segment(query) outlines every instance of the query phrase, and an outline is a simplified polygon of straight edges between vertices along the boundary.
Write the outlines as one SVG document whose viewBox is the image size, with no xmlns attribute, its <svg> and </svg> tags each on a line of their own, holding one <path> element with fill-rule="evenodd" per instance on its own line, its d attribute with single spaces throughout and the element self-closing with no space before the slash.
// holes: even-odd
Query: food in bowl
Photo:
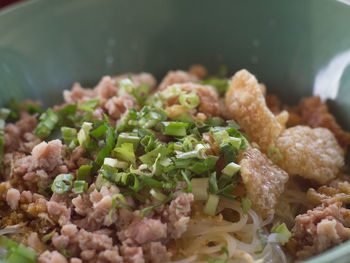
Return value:
<svg viewBox="0 0 350 263">
<path fill-rule="evenodd" d="M 318 97 L 305 98 L 295 107 L 282 106 L 276 95 L 266 95 L 266 89 L 248 70 L 241 70 L 228 80 L 223 69 L 216 77 L 208 77 L 205 67 L 195 65 L 188 71 L 170 71 L 158 85 L 151 73 L 125 74 L 113 77 L 104 76 L 94 89 L 83 89 L 79 83 L 63 93 L 64 103 L 43 111 L 36 102 L 10 103 L 8 108 L 1 109 L 0 134 L 1 177 L 0 192 L 0 254 L 9 262 L 101 262 L 285 262 L 311 257 L 347 240 L 350 236 L 350 211 L 345 207 L 350 201 L 349 177 L 344 174 L 344 156 L 350 140 L 350 134 L 343 131 Z"/>
</svg>

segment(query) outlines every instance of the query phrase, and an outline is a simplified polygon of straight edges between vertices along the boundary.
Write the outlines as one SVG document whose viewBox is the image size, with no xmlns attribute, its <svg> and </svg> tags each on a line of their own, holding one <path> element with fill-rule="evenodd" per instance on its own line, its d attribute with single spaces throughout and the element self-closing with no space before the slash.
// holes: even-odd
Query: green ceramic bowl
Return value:
<svg viewBox="0 0 350 263">
<path fill-rule="evenodd" d="M 95 84 L 102 75 L 133 71 L 149 71 L 160 77 L 170 69 L 186 68 L 190 65 L 196 63 L 204 64 L 213 73 L 222 65 L 227 65 L 231 74 L 242 68 L 247 68 L 266 84 L 269 92 L 278 94 L 285 103 L 294 104 L 303 96 L 317 94 L 328 100 L 332 111 L 346 128 L 350 130 L 350 115 L 345 113 L 350 111 L 350 21 L 350 7 L 341 2 L 320 0 L 223 0 L 219 1 L 187 0 L 127 0 L 36 0 L 22 3 L 4 10 L 0 14 L 0 106 L 12 97 L 19 99 L 41 99 L 46 106 L 62 101 L 61 91 L 70 87 L 75 80 L 87 85 Z M 350 262 L 350 243 L 346 243 L 308 262 Z"/>
</svg>

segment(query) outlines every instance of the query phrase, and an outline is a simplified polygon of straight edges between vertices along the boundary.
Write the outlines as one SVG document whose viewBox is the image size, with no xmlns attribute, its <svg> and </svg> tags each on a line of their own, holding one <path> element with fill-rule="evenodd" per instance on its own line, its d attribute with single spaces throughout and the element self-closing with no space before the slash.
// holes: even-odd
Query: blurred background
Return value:
<svg viewBox="0 0 350 263">
<path fill-rule="evenodd" d="M 13 3 L 21 1 L 22 0 L 0 0 L 0 8 L 2 8 Z"/>
</svg>

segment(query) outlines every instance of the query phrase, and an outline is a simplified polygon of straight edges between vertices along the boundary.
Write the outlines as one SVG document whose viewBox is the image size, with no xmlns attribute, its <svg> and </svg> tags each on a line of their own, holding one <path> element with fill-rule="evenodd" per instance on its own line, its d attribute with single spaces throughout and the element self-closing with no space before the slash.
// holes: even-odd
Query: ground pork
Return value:
<svg viewBox="0 0 350 263">
<path fill-rule="evenodd" d="M 115 96 L 109 99 L 108 100 L 104 106 L 108 114 L 108 116 L 115 120 L 119 119 L 123 113 L 125 113 L 127 109 L 134 107 L 135 107 L 136 101 L 134 97 L 128 94 L 121 94 L 123 95 L 117 97 Z"/>
<path fill-rule="evenodd" d="M 142 248 L 140 247 L 131 247 L 123 245 L 121 248 L 121 252 L 124 258 L 124 261 L 127 263 L 145 263 L 145 261 Z"/>
<path fill-rule="evenodd" d="M 72 200 L 75 212 L 76 212 L 80 215 L 85 217 L 77 222 L 79 227 L 90 230 L 96 230 L 103 226 L 109 226 L 114 223 L 117 219 L 117 210 L 116 208 L 109 219 L 109 212 L 112 207 L 112 201 L 113 195 L 119 193 L 119 189 L 115 186 L 111 186 L 110 188 L 103 186 L 100 191 L 92 190 L 91 193 L 82 194 L 73 199 Z M 92 185 L 91 189 L 95 188 Z"/>
<path fill-rule="evenodd" d="M 158 87 L 158 90 L 163 90 L 167 88 L 169 86 L 173 84 L 179 84 L 189 82 L 196 82 L 200 79 L 195 75 L 181 70 L 177 70 L 175 71 L 169 71 L 166 76 L 165 76 L 161 82 Z"/>
<path fill-rule="evenodd" d="M 12 152 L 15 150 L 20 150 L 23 152 L 29 153 L 34 146 L 40 142 L 40 139 L 32 134 L 37 125 L 37 120 L 35 115 L 30 115 L 26 112 L 22 112 L 19 120 L 15 123 L 8 123 L 5 127 L 5 152 Z"/>
<path fill-rule="evenodd" d="M 82 88 L 79 83 L 74 83 L 72 90 L 64 90 L 63 94 L 65 102 L 69 104 L 75 104 L 77 101 L 79 105 L 80 104 L 92 98 L 96 98 L 100 99 L 100 106 L 103 107 L 108 100 L 118 94 L 119 86 L 119 81 L 123 79 L 128 78 L 128 74 L 124 74 L 118 76 L 112 77 L 108 76 L 104 76 L 94 89 Z M 131 74 L 131 78 L 133 82 L 135 87 L 138 87 L 141 83 L 148 85 L 152 90 L 156 84 L 156 80 L 151 74 L 147 73 L 141 73 L 139 74 Z"/>
<path fill-rule="evenodd" d="M 288 109 L 293 113 L 299 116 L 300 125 L 301 124 L 307 125 L 313 128 L 321 127 L 326 128 L 333 132 L 340 145 L 345 149 L 350 143 L 350 133 L 344 131 L 339 125 L 333 115 L 329 113 L 327 105 L 322 102 L 318 96 L 312 97 L 304 98 L 298 106 L 293 108 Z"/>
<path fill-rule="evenodd" d="M 322 252 L 345 241 L 350 238 L 350 210 L 341 207 L 341 203 L 333 200 L 327 200 L 320 206 L 306 212 L 306 214 L 298 215 L 295 220 L 296 222 L 294 228 L 292 229 L 293 239 L 297 241 L 297 254 L 298 258 L 303 259 Z"/>
<path fill-rule="evenodd" d="M 190 219 L 191 209 L 191 204 L 194 199 L 193 194 L 188 194 L 180 192 L 177 192 L 177 197 L 171 201 L 168 211 L 167 210 L 169 223 L 168 224 L 168 232 L 172 238 L 180 238 L 183 233 L 187 230 L 187 226 Z"/>
<path fill-rule="evenodd" d="M 53 218 L 62 226 L 66 224 L 70 223 L 71 211 L 71 209 L 67 207 L 66 203 L 62 202 L 49 201 L 48 203 L 47 201 L 47 206 L 48 214 Z"/>
<path fill-rule="evenodd" d="M 32 151 L 31 155 L 21 157 L 14 160 L 14 165 L 13 170 L 15 176 L 23 176 L 24 180 L 35 183 L 39 181 L 43 186 L 43 184 L 47 185 L 60 173 L 64 173 L 68 172 L 67 167 L 63 165 L 62 156 L 62 142 L 59 140 L 53 140 L 47 143 L 43 142 L 35 146 Z"/>
<path fill-rule="evenodd" d="M 264 96 L 255 77 L 246 70 L 240 70 L 232 78 L 230 86 L 225 98 L 226 107 L 230 115 L 230 119 L 235 119 L 245 131 L 252 142 L 256 142 L 261 148 L 263 152 L 266 152 L 269 147 L 274 145 L 274 141 L 282 132 L 285 128 L 276 118 L 274 114 L 267 108 Z"/>
<path fill-rule="evenodd" d="M 167 237 L 167 225 L 156 219 L 143 218 L 143 219 L 136 218 L 127 228 L 124 232 L 123 234 L 124 238 L 129 238 L 135 241 L 139 244 L 144 244 L 153 241 L 158 241 L 163 239 Z M 121 233 L 119 236 L 122 237 Z"/>
<path fill-rule="evenodd" d="M 12 188 L 7 191 L 6 200 L 8 204 L 13 210 L 17 209 L 19 203 L 20 197 L 20 193 L 17 189 L 13 188 Z"/>
<path fill-rule="evenodd" d="M 284 186 L 288 180 L 288 174 L 276 165 L 271 162 L 265 154 L 261 153 L 258 149 L 250 148 L 240 154 L 239 159 L 239 165 L 241 166 L 240 173 L 247 192 L 247 196 L 252 203 L 253 209 L 258 212 L 264 217 L 274 213 L 274 208 L 280 195 L 284 190 Z"/>
<path fill-rule="evenodd" d="M 204 79 L 207 75 L 207 70 L 204 66 L 199 64 L 194 64 L 196 65 L 192 65 L 189 69 L 189 71 L 188 69 L 189 74 L 197 76 L 200 79 Z"/>
<path fill-rule="evenodd" d="M 168 252 L 166 246 L 164 245 L 160 242 L 151 242 L 144 244 L 142 247 L 144 255 L 144 257 L 146 260 L 146 262 L 159 263 L 168 262 L 170 259 L 171 255 L 172 254 Z"/>
<path fill-rule="evenodd" d="M 344 152 L 337 142 L 333 134 L 328 129 L 322 128 L 317 128 L 313 129 L 306 126 L 295 126 L 284 131 L 276 141 L 276 145 L 283 157 L 277 160 L 277 163 L 286 171 L 290 174 L 299 175 L 307 179 L 313 180 L 319 183 L 324 184 L 335 178 L 341 168 L 344 164 Z"/>
<path fill-rule="evenodd" d="M 68 263 L 67 259 L 61 254 L 59 252 L 55 251 L 49 252 L 51 251 L 46 251 L 40 255 L 38 259 L 38 263 Z"/>
</svg>

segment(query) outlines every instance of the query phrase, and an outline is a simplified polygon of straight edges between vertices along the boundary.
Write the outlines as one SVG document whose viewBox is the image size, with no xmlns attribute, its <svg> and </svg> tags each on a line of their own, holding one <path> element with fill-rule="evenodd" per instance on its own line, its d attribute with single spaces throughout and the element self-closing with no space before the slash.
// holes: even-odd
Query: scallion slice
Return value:
<svg viewBox="0 0 350 263">
<path fill-rule="evenodd" d="M 119 147 L 124 143 L 132 143 L 134 147 L 134 150 L 136 150 L 138 146 L 140 141 L 140 137 L 133 133 L 120 133 L 118 137 L 117 143 L 117 147 Z"/>
<path fill-rule="evenodd" d="M 77 194 L 80 194 L 86 191 L 88 187 L 88 183 L 86 181 L 82 180 L 76 180 L 78 181 L 74 181 L 73 185 L 73 189 L 72 191 Z"/>
<path fill-rule="evenodd" d="M 90 136 L 89 133 L 92 128 L 92 123 L 88 122 L 84 122 L 80 130 L 77 135 L 79 143 L 82 146 L 86 146 L 90 140 Z"/>
<path fill-rule="evenodd" d="M 182 136 L 180 137 L 186 136 L 186 128 L 188 127 L 188 123 L 178 122 L 162 122 L 162 123 L 164 127 L 164 134 L 172 136 Z"/>
<path fill-rule="evenodd" d="M 166 199 L 167 197 L 167 196 L 159 192 L 154 189 L 151 189 L 150 192 L 151 195 L 156 199 L 160 201 L 162 201 Z"/>
<path fill-rule="evenodd" d="M 251 207 L 251 203 L 252 204 L 250 200 L 251 199 L 246 198 L 242 198 L 241 204 L 242 208 L 243 214 L 247 214 L 247 213 Z"/>
<path fill-rule="evenodd" d="M 82 104 L 78 106 L 78 109 L 88 112 L 92 112 L 91 113 L 96 109 L 100 102 L 100 100 L 98 99 L 91 99 Z"/>
<path fill-rule="evenodd" d="M 89 177 L 92 167 L 91 165 L 83 165 L 79 167 L 77 174 L 77 180 L 79 180 L 88 181 Z"/>
<path fill-rule="evenodd" d="M 51 184 L 51 189 L 54 193 L 58 194 L 62 194 L 70 190 L 72 187 L 74 176 L 71 174 L 61 174 L 57 176 L 56 177 L 52 185 Z"/>
<path fill-rule="evenodd" d="M 114 168 L 125 169 L 129 167 L 129 163 L 124 161 L 121 161 L 117 159 L 111 158 L 105 158 L 104 161 L 104 165 L 107 165 Z"/>
<path fill-rule="evenodd" d="M 61 131 L 63 139 L 65 145 L 70 146 L 70 145 L 77 137 L 77 130 L 74 128 L 65 127 L 61 127 Z"/>
<path fill-rule="evenodd" d="M 218 205 L 220 199 L 218 195 L 216 195 L 210 194 L 205 206 L 203 210 L 204 213 L 208 215 L 214 216 L 216 213 Z"/>
<path fill-rule="evenodd" d="M 196 108 L 199 104 L 200 101 L 198 96 L 196 92 L 194 90 L 190 93 L 186 93 L 183 91 L 180 93 L 179 100 L 181 104 L 187 108 L 192 109 Z"/>
<path fill-rule="evenodd" d="M 233 162 L 232 162 L 228 164 L 227 164 L 221 172 L 226 175 L 230 177 L 232 177 L 234 175 L 240 170 L 241 166 Z"/>
<path fill-rule="evenodd" d="M 192 193 L 194 196 L 194 200 L 207 200 L 209 196 L 208 192 L 209 184 L 209 178 L 193 178 L 191 181 L 192 189 Z"/>
<path fill-rule="evenodd" d="M 116 157 L 121 160 L 132 163 L 135 163 L 136 161 L 133 145 L 132 143 L 122 143 L 120 147 L 116 147 L 113 151 L 115 153 L 115 157 Z"/>
<path fill-rule="evenodd" d="M 59 117 L 57 113 L 50 108 L 46 112 L 41 115 L 39 119 L 40 121 L 34 132 L 35 135 L 41 138 L 47 138 L 51 133 L 58 123 L 59 121 Z"/>
</svg>

